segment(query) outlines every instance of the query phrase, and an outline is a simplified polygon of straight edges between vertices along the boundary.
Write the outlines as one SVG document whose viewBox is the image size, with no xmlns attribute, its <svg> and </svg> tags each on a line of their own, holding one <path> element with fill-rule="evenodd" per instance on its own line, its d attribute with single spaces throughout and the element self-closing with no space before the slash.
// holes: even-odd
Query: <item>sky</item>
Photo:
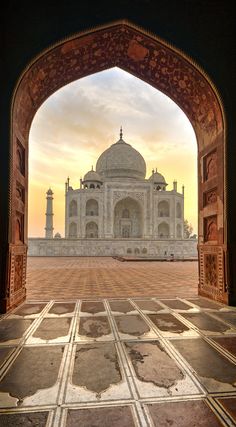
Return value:
<svg viewBox="0 0 236 427">
<path fill-rule="evenodd" d="M 194 131 L 187 117 L 179 107 L 167 96 L 141 80 L 118 68 L 113 68 L 78 80 L 63 87 L 47 99 L 38 110 L 31 125 L 29 141 L 29 211 L 28 228 L 30 237 L 44 237 L 45 231 L 46 192 L 50 186 L 54 193 L 53 209 L 54 213 L 54 233 L 59 232 L 64 236 L 65 192 L 65 181 L 69 175 L 70 184 L 74 189 L 79 188 L 79 182 L 81 177 L 94 166 L 101 153 L 119 139 L 120 126 L 123 126 L 123 139 L 141 153 L 147 163 L 147 178 L 151 175 L 152 169 L 156 168 L 165 178 L 168 184 L 167 191 L 172 189 L 174 180 L 178 181 L 178 191 L 182 192 L 182 185 L 185 185 L 185 217 L 192 225 L 197 235 L 197 144 Z"/>
</svg>

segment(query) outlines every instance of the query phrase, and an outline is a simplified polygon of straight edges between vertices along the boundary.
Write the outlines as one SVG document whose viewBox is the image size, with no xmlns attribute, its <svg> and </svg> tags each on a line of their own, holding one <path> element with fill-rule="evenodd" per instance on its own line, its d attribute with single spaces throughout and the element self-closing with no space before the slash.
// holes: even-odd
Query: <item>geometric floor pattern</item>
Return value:
<svg viewBox="0 0 236 427">
<path fill-rule="evenodd" d="M 0 426 L 75 427 L 79 426 L 88 427 L 197 427 L 236 426 L 236 310 L 201 298 L 154 298 L 115 298 L 83 300 L 71 299 L 61 302 L 54 300 L 30 300 L 0 319 Z"/>
<path fill-rule="evenodd" d="M 149 297 L 162 297 L 166 296 L 189 297 L 193 297 L 197 295 L 198 282 L 198 261 L 171 262 L 146 261 L 138 262 L 121 262 L 111 257 L 28 257 L 27 264 L 27 298 L 34 299 L 53 299 L 62 300 L 70 298 L 78 299 L 83 298 L 116 298 Z"/>
</svg>

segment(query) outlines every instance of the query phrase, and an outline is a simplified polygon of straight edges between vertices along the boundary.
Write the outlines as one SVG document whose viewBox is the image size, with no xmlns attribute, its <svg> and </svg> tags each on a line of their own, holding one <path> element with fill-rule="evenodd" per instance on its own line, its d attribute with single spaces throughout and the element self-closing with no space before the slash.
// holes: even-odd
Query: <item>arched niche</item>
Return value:
<svg viewBox="0 0 236 427">
<path fill-rule="evenodd" d="M 176 217 L 180 219 L 182 216 L 182 210 L 180 202 L 177 202 L 176 207 Z"/>
<path fill-rule="evenodd" d="M 161 217 L 169 217 L 170 215 L 170 209 L 169 202 L 165 200 L 158 202 L 158 216 Z"/>
<path fill-rule="evenodd" d="M 122 20 L 75 35 L 54 45 L 38 55 L 29 65 L 19 78 L 12 100 L 9 204 L 8 258 L 6 262 L 9 272 L 5 282 L 1 284 L 1 303 L 2 311 L 6 311 L 23 301 L 25 297 L 27 238 L 27 200 L 18 207 L 15 203 L 19 181 L 26 196 L 28 192 L 28 139 L 31 123 L 36 112 L 42 103 L 59 88 L 73 81 L 94 73 L 116 66 L 145 81 L 168 96 L 178 104 L 188 117 L 195 131 L 198 147 L 198 174 L 199 202 L 198 209 L 199 215 L 198 240 L 200 277 L 199 284 L 199 294 L 228 304 L 232 293 L 229 282 L 226 286 L 227 246 L 225 188 L 225 127 L 222 103 L 214 85 L 204 71 L 185 54 L 156 36 L 126 21 Z M 16 245 L 14 239 L 17 208 L 22 216 L 24 233 L 21 244 Z M 20 274 L 15 274 L 15 258 L 21 255 Z M 209 233 L 207 216 L 211 216 L 211 231 L 214 227 L 214 240 L 210 240 L 213 233 Z M 217 203 L 211 203 L 213 191 L 217 198 Z"/>
<path fill-rule="evenodd" d="M 88 199 L 86 203 L 86 216 L 98 216 L 99 214 L 99 206 L 97 200 L 93 199 Z"/>
<path fill-rule="evenodd" d="M 176 237 L 178 238 L 182 238 L 182 228 L 181 224 L 177 224 L 176 229 Z"/>
<path fill-rule="evenodd" d="M 114 222 L 113 233 L 115 238 L 138 238 L 142 237 L 143 231 L 143 220 L 142 209 L 140 203 L 136 200 L 130 197 L 127 197 L 117 202 L 114 208 Z"/>
<path fill-rule="evenodd" d="M 168 238 L 170 237 L 169 224 L 165 222 L 161 222 L 158 226 L 158 237 L 161 238 Z"/>
<path fill-rule="evenodd" d="M 78 215 L 77 202 L 76 200 L 72 200 L 69 204 L 69 217 L 77 216 Z"/>
<path fill-rule="evenodd" d="M 73 222 L 69 224 L 69 238 L 77 238 L 77 224 L 74 222 Z"/>
<path fill-rule="evenodd" d="M 86 238 L 98 238 L 98 226 L 95 222 L 91 221 L 86 224 Z"/>
</svg>

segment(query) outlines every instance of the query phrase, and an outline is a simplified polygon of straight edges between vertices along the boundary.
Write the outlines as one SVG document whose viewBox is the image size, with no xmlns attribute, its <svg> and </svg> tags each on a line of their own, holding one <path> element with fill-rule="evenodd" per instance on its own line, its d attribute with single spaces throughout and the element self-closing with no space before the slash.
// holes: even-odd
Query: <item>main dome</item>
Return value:
<svg viewBox="0 0 236 427">
<path fill-rule="evenodd" d="M 130 145 L 123 140 L 122 130 L 121 128 L 120 135 L 120 139 L 101 154 L 97 161 L 96 166 L 96 172 L 105 178 L 124 178 L 141 179 L 145 179 L 146 173 L 146 164 L 141 154 Z"/>
</svg>

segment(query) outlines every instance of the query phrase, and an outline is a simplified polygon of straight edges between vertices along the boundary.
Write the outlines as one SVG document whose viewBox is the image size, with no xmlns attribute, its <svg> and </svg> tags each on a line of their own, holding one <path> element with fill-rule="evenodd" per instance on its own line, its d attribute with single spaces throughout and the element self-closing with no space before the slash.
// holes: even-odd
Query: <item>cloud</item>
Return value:
<svg viewBox="0 0 236 427">
<path fill-rule="evenodd" d="M 124 139 L 140 152 L 146 160 L 149 175 L 153 167 L 157 167 L 170 183 L 175 179 L 186 183 L 191 192 L 191 198 L 186 196 L 186 216 L 193 224 L 196 230 L 197 219 L 196 209 L 197 191 L 196 166 L 197 146 L 194 131 L 189 121 L 180 108 L 166 96 L 149 85 L 124 71 L 117 68 L 113 68 L 81 79 L 62 88 L 45 101 L 36 114 L 31 127 L 30 135 L 29 166 L 30 185 L 29 210 L 29 235 L 44 235 L 45 205 L 45 193 L 50 184 L 55 188 L 54 211 L 55 229 L 63 234 L 64 230 L 64 184 L 66 177 L 70 174 L 72 186 L 79 188 L 79 178 L 89 170 L 103 151 L 119 139 L 119 127 L 123 124 Z"/>
</svg>

